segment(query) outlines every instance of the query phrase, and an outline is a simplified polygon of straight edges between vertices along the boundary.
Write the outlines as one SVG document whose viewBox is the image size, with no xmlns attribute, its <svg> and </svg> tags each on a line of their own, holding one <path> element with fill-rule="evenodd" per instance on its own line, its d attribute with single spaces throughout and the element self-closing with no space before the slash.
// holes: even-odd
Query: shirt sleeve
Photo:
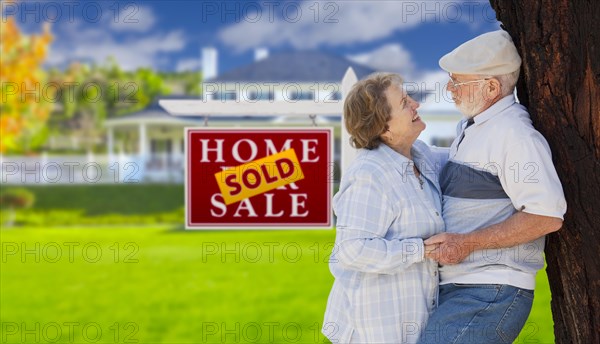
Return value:
<svg viewBox="0 0 600 344">
<path fill-rule="evenodd" d="M 383 185 L 373 179 L 374 172 L 368 175 L 364 175 L 351 178 L 338 193 L 334 202 L 334 207 L 337 217 L 336 236 L 336 245 L 332 256 L 333 262 L 341 265 L 346 268 L 364 272 L 392 274 L 413 264 L 424 260 L 424 247 L 422 238 L 411 238 L 402 240 L 396 239 L 387 240 L 385 236 L 394 220 L 403 214 L 396 214 L 385 193 Z"/>
<path fill-rule="evenodd" d="M 553 164 L 550 149 L 546 141 L 542 137 L 530 136 L 509 147 L 506 152 L 503 170 L 500 177 L 501 184 L 517 210 L 532 214 L 553 217 L 562 219 L 566 211 L 566 202 L 561 184 Z"/>
</svg>

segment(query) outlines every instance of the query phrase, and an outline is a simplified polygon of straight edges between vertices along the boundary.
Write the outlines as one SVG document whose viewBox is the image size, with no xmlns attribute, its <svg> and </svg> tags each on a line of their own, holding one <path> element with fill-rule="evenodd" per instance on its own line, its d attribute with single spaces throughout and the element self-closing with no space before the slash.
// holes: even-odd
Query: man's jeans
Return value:
<svg viewBox="0 0 600 344">
<path fill-rule="evenodd" d="M 516 338 L 525 324 L 531 309 L 534 295 L 532 290 L 522 289 L 508 285 L 484 284 L 446 284 L 440 286 L 439 305 L 430 318 L 426 327 L 418 343 L 512 343 Z"/>
</svg>

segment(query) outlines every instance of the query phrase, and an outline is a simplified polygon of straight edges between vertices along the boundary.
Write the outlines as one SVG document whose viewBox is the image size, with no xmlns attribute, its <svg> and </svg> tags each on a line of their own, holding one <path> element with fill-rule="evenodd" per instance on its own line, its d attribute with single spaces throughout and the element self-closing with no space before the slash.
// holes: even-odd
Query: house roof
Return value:
<svg viewBox="0 0 600 344">
<path fill-rule="evenodd" d="M 264 59 L 245 66 L 237 68 L 206 81 L 215 82 L 334 82 L 339 83 L 342 79 L 348 67 L 352 67 L 359 79 L 363 78 L 368 75 L 377 71 L 368 67 L 356 63 L 336 55 L 315 51 L 298 51 L 296 52 L 290 52 L 274 54 Z"/>
<path fill-rule="evenodd" d="M 167 99 L 181 100 L 188 99 L 197 101 L 198 97 L 170 95 L 172 96 L 161 96 L 145 108 L 139 111 L 119 117 L 115 117 L 107 119 L 104 124 L 107 127 L 137 125 L 143 123 L 149 124 L 172 125 L 192 125 L 194 126 L 203 125 L 206 118 L 205 116 L 179 116 L 170 114 L 159 105 L 159 101 Z M 256 121 L 256 122 L 273 120 L 275 116 L 269 116 L 255 117 L 241 114 L 238 116 L 219 116 L 216 118 L 209 116 L 207 117 L 213 121 L 226 122 L 232 122 L 239 121 L 241 117 L 248 121 Z"/>
<path fill-rule="evenodd" d="M 145 108 L 139 111 L 122 116 L 109 118 L 105 122 L 105 126 L 126 125 L 145 123 L 170 123 L 174 124 L 178 123 L 195 122 L 200 121 L 200 118 L 187 117 L 183 118 L 169 115 L 159 104 L 157 99 Z M 177 96 L 173 99 L 189 99 L 192 97 L 181 96 Z M 166 96 L 160 98 L 170 98 L 172 97 Z"/>
</svg>

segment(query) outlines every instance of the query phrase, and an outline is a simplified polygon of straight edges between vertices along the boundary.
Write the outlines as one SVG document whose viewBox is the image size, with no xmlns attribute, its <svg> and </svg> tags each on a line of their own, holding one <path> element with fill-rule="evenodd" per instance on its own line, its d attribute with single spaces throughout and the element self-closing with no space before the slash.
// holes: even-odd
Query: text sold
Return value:
<svg viewBox="0 0 600 344">
<path fill-rule="evenodd" d="M 215 174 L 217 182 L 225 203 L 228 205 L 242 200 L 278 188 L 305 178 L 294 150 L 293 148 L 266 157 L 261 159 L 258 159 L 236 167 L 226 169 Z"/>
</svg>

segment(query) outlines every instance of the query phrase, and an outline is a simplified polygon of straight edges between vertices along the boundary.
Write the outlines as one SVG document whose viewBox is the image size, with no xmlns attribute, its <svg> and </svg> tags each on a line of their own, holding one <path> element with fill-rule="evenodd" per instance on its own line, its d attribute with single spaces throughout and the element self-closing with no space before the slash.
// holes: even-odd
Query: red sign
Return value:
<svg viewBox="0 0 600 344">
<path fill-rule="evenodd" d="M 186 128 L 186 229 L 211 228 L 229 229 L 266 228 L 332 228 L 331 205 L 333 175 L 332 128 L 284 128 L 262 129 L 206 128 Z"/>
</svg>

